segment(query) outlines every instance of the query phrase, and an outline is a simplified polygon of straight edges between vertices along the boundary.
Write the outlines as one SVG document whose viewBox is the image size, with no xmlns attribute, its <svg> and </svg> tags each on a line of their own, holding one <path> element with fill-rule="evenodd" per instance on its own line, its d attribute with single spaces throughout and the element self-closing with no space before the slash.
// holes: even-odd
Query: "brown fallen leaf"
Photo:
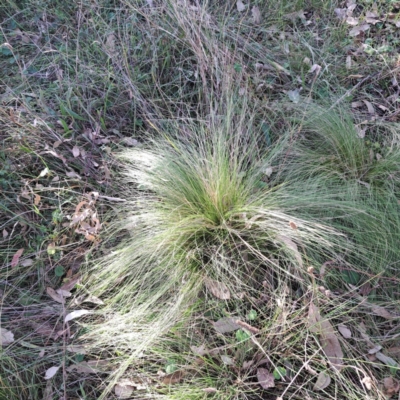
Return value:
<svg viewBox="0 0 400 400">
<path fill-rule="evenodd" d="M 223 318 L 222 318 L 215 322 L 213 322 L 213 325 L 216 331 L 220 333 L 227 333 L 235 331 L 239 329 L 240 329 L 240 325 L 237 324 L 235 318 L 227 317 Z"/>
<path fill-rule="evenodd" d="M 400 391 L 400 385 L 399 381 L 398 381 L 392 377 L 386 377 L 388 378 L 384 378 L 383 382 L 384 392 L 387 397 L 390 398 L 396 394 Z"/>
<path fill-rule="evenodd" d="M 76 284 L 78 284 L 80 280 L 81 277 L 79 273 L 77 273 L 70 278 L 65 280 L 66 282 L 58 289 L 68 292 L 75 288 Z"/>
<path fill-rule="evenodd" d="M 237 0 L 236 4 L 237 8 L 238 11 L 241 12 L 245 10 L 246 8 L 246 6 L 244 4 L 241 0 Z"/>
<path fill-rule="evenodd" d="M 340 343 L 337 337 L 331 324 L 328 320 L 322 320 L 322 332 L 320 337 L 321 345 L 333 368 L 339 371 L 343 368 L 343 354 Z"/>
<path fill-rule="evenodd" d="M 218 391 L 217 389 L 212 387 L 210 387 L 202 389 L 203 392 L 208 393 L 217 393 Z"/>
<path fill-rule="evenodd" d="M 220 282 L 217 281 L 210 278 L 205 278 L 204 282 L 206 287 L 213 295 L 219 299 L 224 300 L 229 300 L 231 297 L 230 292 L 228 288 L 224 283 Z"/>
<path fill-rule="evenodd" d="M 76 158 L 80 155 L 80 150 L 78 146 L 74 146 L 72 150 L 72 153 L 75 159 Z"/>
<path fill-rule="evenodd" d="M 336 335 L 333 327 L 329 321 L 321 317 L 318 307 L 315 306 L 313 302 L 311 302 L 309 308 L 308 320 L 309 326 L 309 330 L 313 333 L 319 335 L 320 343 L 323 350 L 330 362 L 333 369 L 340 371 L 343 366 L 343 353 L 341 348 L 340 343 Z"/>
<path fill-rule="evenodd" d="M 387 350 L 388 353 L 395 357 L 400 357 L 400 347 L 394 346 L 396 347 L 392 347 Z"/>
<path fill-rule="evenodd" d="M 14 342 L 14 334 L 10 331 L 6 329 L 2 328 L 0 328 L 0 346 L 6 346 Z"/>
<path fill-rule="evenodd" d="M 13 268 L 17 266 L 19 262 L 19 260 L 22 255 L 24 251 L 24 248 L 22 248 L 18 250 L 14 255 L 11 262 L 11 267 Z"/>
<path fill-rule="evenodd" d="M 100 299 L 97 297 L 93 295 L 89 295 L 87 298 L 82 301 L 82 303 L 87 302 L 88 302 L 99 305 L 104 305 L 104 302 Z"/>
<path fill-rule="evenodd" d="M 34 260 L 30 258 L 26 259 L 25 259 L 21 261 L 20 265 L 26 267 L 32 266 L 34 262 Z"/>
<path fill-rule="evenodd" d="M 369 101 L 365 100 L 363 100 L 364 103 L 367 107 L 369 114 L 374 115 L 375 115 L 375 110 L 373 106 Z"/>
<path fill-rule="evenodd" d="M 318 375 L 317 381 L 315 383 L 313 387 L 314 390 L 319 391 L 323 390 L 327 387 L 328 387 L 331 382 L 331 378 L 327 373 L 322 371 Z"/>
<path fill-rule="evenodd" d="M 44 379 L 47 380 L 48 380 L 54 377 L 58 371 L 61 366 L 54 366 L 52 367 L 51 367 L 46 370 Z"/>
<path fill-rule="evenodd" d="M 257 378 L 258 382 L 263 389 L 268 389 L 274 387 L 275 387 L 274 377 L 272 373 L 270 373 L 267 369 L 263 368 L 257 368 Z"/>
<path fill-rule="evenodd" d="M 341 325 L 337 325 L 339 326 L 337 327 L 339 331 L 342 335 L 343 337 L 347 339 L 352 337 L 352 334 L 350 329 L 346 326 L 342 324 Z"/>
<path fill-rule="evenodd" d="M 356 26 L 352 29 L 350 30 L 349 35 L 353 37 L 360 35 L 363 32 L 367 31 L 370 27 L 370 25 L 368 24 L 364 24 L 362 25 Z"/>
<path fill-rule="evenodd" d="M 393 319 L 393 315 L 383 307 L 379 306 L 373 306 L 371 309 L 373 313 L 383 318 L 388 319 Z"/>
<path fill-rule="evenodd" d="M 378 360 L 391 367 L 400 368 L 400 364 L 398 363 L 392 358 L 380 352 L 376 352 L 378 353 L 375 353 L 375 356 Z"/>
<path fill-rule="evenodd" d="M 47 287 L 46 289 L 46 293 L 55 301 L 61 304 L 63 304 L 65 301 L 63 295 L 58 293 L 53 289 L 51 287 Z"/>
<path fill-rule="evenodd" d="M 76 310 L 71 312 L 66 315 L 64 321 L 65 323 L 70 321 L 76 318 L 80 318 L 80 317 L 91 313 L 90 312 L 89 310 Z"/>
<path fill-rule="evenodd" d="M 58 338 L 58 334 L 56 332 L 57 327 L 52 327 L 50 324 L 46 323 L 41 323 L 39 324 L 35 323 L 31 325 L 33 325 L 34 331 L 35 333 L 48 338 L 56 340 Z"/>
<path fill-rule="evenodd" d="M 67 372 L 70 372 L 75 371 L 79 373 L 99 373 L 104 372 L 108 370 L 110 366 L 110 362 L 107 360 L 88 360 L 90 361 L 85 361 L 75 364 L 73 364 L 66 368 Z"/>
<path fill-rule="evenodd" d="M 186 374 L 186 372 L 181 370 L 179 370 L 164 376 L 162 382 L 162 383 L 166 385 L 175 384 L 181 382 L 184 377 Z"/>
<path fill-rule="evenodd" d="M 118 398 L 125 399 L 131 398 L 131 396 L 133 392 L 136 388 L 136 386 L 133 382 L 128 380 L 129 379 L 124 379 L 120 381 L 114 386 L 114 390 L 115 394 Z"/>
<path fill-rule="evenodd" d="M 190 346 L 190 348 L 194 354 L 201 356 L 207 355 L 209 352 L 206 348 L 204 344 L 202 344 L 202 345 L 198 347 L 194 346 Z"/>
</svg>

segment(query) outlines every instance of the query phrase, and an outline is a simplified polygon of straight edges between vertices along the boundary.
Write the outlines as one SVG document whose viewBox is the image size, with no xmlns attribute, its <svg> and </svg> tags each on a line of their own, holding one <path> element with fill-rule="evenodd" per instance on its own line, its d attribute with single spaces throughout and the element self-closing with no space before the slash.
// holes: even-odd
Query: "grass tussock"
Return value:
<svg viewBox="0 0 400 400">
<path fill-rule="evenodd" d="M 282 296 L 282 291 L 289 290 L 306 311 L 317 285 L 313 271 L 319 271 L 322 284 L 332 288 L 369 282 L 379 275 L 388 273 L 388 261 L 398 259 L 396 215 L 387 211 L 398 206 L 392 191 L 381 188 L 376 194 L 354 189 L 359 183 L 355 174 L 365 166 L 361 163 L 348 165 L 346 160 L 364 154 L 355 147 L 359 138 L 347 140 L 342 134 L 344 126 L 356 135 L 356 131 L 347 115 L 330 113 L 331 119 L 315 119 L 298 126 L 299 135 L 293 142 L 290 131 L 269 147 L 265 142 L 263 133 L 255 123 L 255 115 L 249 105 L 236 103 L 228 95 L 222 107 L 206 121 L 185 123 L 185 134 L 179 133 L 180 125 L 172 122 L 171 134 L 160 133 L 160 138 L 140 147 L 122 153 L 121 158 L 126 165 L 123 186 L 129 200 L 124 206 L 111 232 L 126 233 L 120 244 L 95 266 L 90 279 L 91 289 L 95 295 L 107 300 L 111 315 L 107 329 L 101 326 L 90 334 L 97 348 L 103 348 L 113 336 L 113 342 L 130 353 L 127 364 L 160 346 L 159 342 L 170 343 L 171 330 L 185 329 L 177 338 L 179 349 L 175 355 L 177 368 L 186 371 L 189 360 L 178 352 L 187 352 L 194 343 L 212 348 L 217 347 L 210 331 L 210 320 L 207 328 L 197 327 L 196 319 L 204 320 L 204 315 L 217 298 L 226 300 L 222 315 L 212 309 L 213 322 L 226 315 L 236 315 L 239 320 L 249 319 L 240 309 L 257 309 L 262 339 L 269 340 L 273 332 L 284 330 L 281 319 L 275 319 L 277 310 L 260 308 L 259 303 L 264 296 Z M 306 153 L 306 142 L 313 133 L 325 139 L 340 152 L 341 166 L 335 161 L 309 173 L 302 160 L 313 160 Z M 245 338 L 253 344 L 240 356 L 234 352 L 235 365 L 241 365 L 249 357 L 255 365 L 260 350 L 272 355 L 258 339 Z M 302 336 L 287 332 L 290 349 L 301 347 Z M 315 157 L 321 148 L 320 158 L 324 156 L 325 147 L 317 138 L 308 152 Z M 289 330 L 298 330 L 301 312 L 297 311 L 288 324 Z M 220 398 L 234 398 L 251 389 L 246 386 Z M 333 266 L 325 279 L 321 266 Z M 330 309 L 336 301 L 328 296 L 324 301 Z M 360 396 L 360 388 L 354 387 L 354 399 Z M 179 398 L 181 390 L 188 391 L 185 385 L 174 394 Z M 223 372 L 214 371 L 217 381 Z M 341 140 L 348 144 L 347 148 L 339 146 Z M 236 343 L 228 345 L 230 355 Z M 341 167 L 348 169 L 337 177 Z M 203 339 L 192 339 L 200 333 Z"/>
</svg>

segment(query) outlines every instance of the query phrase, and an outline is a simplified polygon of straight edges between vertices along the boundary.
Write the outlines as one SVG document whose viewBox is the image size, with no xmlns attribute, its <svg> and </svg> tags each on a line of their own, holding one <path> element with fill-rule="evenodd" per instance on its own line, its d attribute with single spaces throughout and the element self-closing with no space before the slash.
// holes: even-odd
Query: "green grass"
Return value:
<svg viewBox="0 0 400 400">
<path fill-rule="evenodd" d="M 131 398 L 214 399 L 304 398 L 383 399 L 388 390 L 383 379 L 398 376 L 397 325 L 388 313 L 398 316 L 399 153 L 396 74 L 398 67 L 395 27 L 396 4 L 378 4 L 379 21 L 358 37 L 348 36 L 352 27 L 336 16 L 335 9 L 345 7 L 337 1 L 284 1 L 273 5 L 262 2 L 245 3 L 243 11 L 236 1 L 214 3 L 116 1 L 100 0 L 70 4 L 54 1 L 27 0 L 0 5 L 0 83 L 2 87 L 0 122 L 0 177 L 1 327 L 14 333 L 15 341 L 1 349 L 1 398 L 118 398 L 116 383 L 130 381 Z M 342 349 L 345 366 L 339 374 L 329 366 L 323 333 L 309 323 L 313 303 L 330 323 Z M 269 373 L 286 370 L 283 379 L 276 375 L 274 388 L 262 389 L 257 375 L 262 367 Z M 225 333 L 219 332 L 216 322 L 229 317 L 247 324 Z M 48 295 L 72 280 L 69 296 L 63 305 Z M 363 22 L 367 12 L 377 12 L 372 4 L 361 1 L 351 15 Z M 331 376 L 331 383 L 319 392 L 313 387 L 320 371 Z M 91 312 L 64 325 L 66 314 L 83 309 Z M 43 379 L 47 368 L 61 366 L 52 380 Z M 382 346 L 380 359 L 367 353 L 376 345 Z M 351 329 L 351 339 L 340 336 L 341 324 Z M 87 363 L 101 362 L 92 373 L 87 372 Z M 25 249 L 17 265 L 13 259 L 19 249 Z M 371 378 L 370 390 L 361 380 Z"/>
</svg>

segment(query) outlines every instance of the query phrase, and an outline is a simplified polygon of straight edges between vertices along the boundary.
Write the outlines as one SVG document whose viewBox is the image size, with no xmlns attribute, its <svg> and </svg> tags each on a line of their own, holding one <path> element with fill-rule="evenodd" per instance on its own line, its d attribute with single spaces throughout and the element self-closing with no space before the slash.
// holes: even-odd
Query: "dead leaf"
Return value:
<svg viewBox="0 0 400 400">
<path fill-rule="evenodd" d="M 323 320 L 321 323 L 322 328 L 322 332 L 320 336 L 321 345 L 333 368 L 339 371 L 343 368 L 343 353 L 338 339 L 331 324 L 328 320 Z"/>
<path fill-rule="evenodd" d="M 190 346 L 190 348 L 195 355 L 203 356 L 207 354 L 208 354 L 208 350 L 206 348 L 204 344 L 202 344 L 202 345 L 198 347 L 194 346 Z"/>
<path fill-rule="evenodd" d="M 203 392 L 208 393 L 217 393 L 218 391 L 217 389 L 212 387 L 210 387 L 202 389 Z"/>
<path fill-rule="evenodd" d="M 274 378 L 273 374 L 268 371 L 267 369 L 263 368 L 258 368 L 257 371 L 257 378 L 258 382 L 263 389 L 268 389 L 274 387 L 275 387 Z"/>
<path fill-rule="evenodd" d="M 400 357 L 400 347 L 392 347 L 388 349 L 387 352 L 396 357 Z"/>
<path fill-rule="evenodd" d="M 11 267 L 13 268 L 17 266 L 19 262 L 19 260 L 24 251 L 24 248 L 22 248 L 18 250 L 14 255 L 11 262 Z"/>
<path fill-rule="evenodd" d="M 55 301 L 61 304 L 63 304 L 65 301 L 63 295 L 58 293 L 53 289 L 51 287 L 47 287 L 46 289 L 46 293 Z"/>
<path fill-rule="evenodd" d="M 400 385 L 399 381 L 398 381 L 392 377 L 385 377 L 383 381 L 384 391 L 385 395 L 389 398 L 391 397 L 400 391 Z"/>
<path fill-rule="evenodd" d="M 0 328 L 0 346 L 6 346 L 14 342 L 14 334 L 10 331 L 6 329 L 2 328 Z"/>
<path fill-rule="evenodd" d="M 331 382 L 331 377 L 325 372 L 320 372 L 318 375 L 317 381 L 315 383 L 313 387 L 314 390 L 319 391 L 323 390 L 327 387 L 328 387 Z"/>
<path fill-rule="evenodd" d="M 58 290 L 57 288 L 56 293 L 64 297 L 70 297 L 73 295 L 70 292 L 59 289 Z"/>
<path fill-rule="evenodd" d="M 244 361 L 241 369 L 242 371 L 246 371 L 250 369 L 254 364 L 254 360 L 247 360 L 249 361 Z"/>
<path fill-rule="evenodd" d="M 257 25 L 261 23 L 261 14 L 260 10 L 258 6 L 253 6 L 252 9 L 253 22 Z"/>
<path fill-rule="evenodd" d="M 264 173 L 268 178 L 272 175 L 273 171 L 273 168 L 271 167 L 267 167 L 264 172 Z"/>
<path fill-rule="evenodd" d="M 85 361 L 75 364 L 73 364 L 66 368 L 67 372 L 71 372 L 75 370 L 78 373 L 84 373 L 82 374 L 91 373 L 98 373 L 105 372 L 108 368 L 110 366 L 110 362 L 107 360 L 88 360 L 90 361 Z"/>
<path fill-rule="evenodd" d="M 235 331 L 238 329 L 240 329 L 240 325 L 237 324 L 235 318 L 227 317 L 223 318 L 222 318 L 215 322 L 213 322 L 213 325 L 216 331 L 220 333 L 227 333 Z"/>
<path fill-rule="evenodd" d="M 76 310 L 70 313 L 65 316 L 65 323 L 70 321 L 76 318 L 78 318 L 84 315 L 90 314 L 90 311 L 86 310 Z"/>
<path fill-rule="evenodd" d="M 72 150 L 72 153 L 75 158 L 76 158 L 80 155 L 80 151 L 79 147 L 75 146 L 74 146 Z"/>
<path fill-rule="evenodd" d="M 39 178 L 45 177 L 46 175 L 50 173 L 50 171 L 47 167 L 41 171 L 38 177 Z"/>
<path fill-rule="evenodd" d="M 37 194 L 34 194 L 34 205 L 37 206 L 38 206 L 41 200 L 41 196 Z"/>
<path fill-rule="evenodd" d="M 136 387 L 132 382 L 126 379 L 119 381 L 114 387 L 114 389 L 115 395 L 119 398 L 124 399 L 131 398 L 131 396 Z"/>
<path fill-rule="evenodd" d="M 224 300 L 229 300 L 231 296 L 228 288 L 224 283 L 220 282 L 217 281 L 210 278 L 206 278 L 204 282 L 206 287 L 213 295 L 219 299 Z"/>
<path fill-rule="evenodd" d="M 80 280 L 81 277 L 79 273 L 78 273 L 74 275 L 69 279 L 64 279 L 67 281 L 58 289 L 69 292 L 75 288 L 76 284 L 78 284 Z"/>
<path fill-rule="evenodd" d="M 367 11 L 365 21 L 368 23 L 374 24 L 374 25 L 379 22 L 380 22 L 378 18 L 379 18 L 378 14 L 374 13 L 376 12 Z"/>
<path fill-rule="evenodd" d="M 361 380 L 362 385 L 363 384 L 364 384 L 367 390 L 371 390 L 372 388 L 372 379 L 370 377 L 366 376 Z"/>
<path fill-rule="evenodd" d="M 28 267 L 33 265 L 34 261 L 33 259 L 29 258 L 28 259 L 24 259 L 21 263 L 20 262 L 21 266 Z"/>
<path fill-rule="evenodd" d="M 337 327 L 339 331 L 342 335 L 343 337 L 347 339 L 352 337 L 352 335 L 351 330 L 344 325 L 340 324 L 342 325 L 338 325 L 338 327 Z"/>
<path fill-rule="evenodd" d="M 393 319 L 393 315 L 383 307 L 379 306 L 373 306 L 371 310 L 372 310 L 373 313 L 383 318 L 388 319 Z"/>
<path fill-rule="evenodd" d="M 350 17 L 349 16 L 346 20 L 347 23 L 352 26 L 355 26 L 359 24 L 359 22 L 358 18 Z"/>
<path fill-rule="evenodd" d="M 287 93 L 288 96 L 291 101 L 296 104 L 299 103 L 300 99 L 300 90 L 298 89 L 294 89 L 296 90 L 289 90 Z"/>
<path fill-rule="evenodd" d="M 399 364 L 392 358 L 387 356 L 380 352 L 376 352 L 378 353 L 375 353 L 375 357 L 380 361 L 389 366 L 392 367 L 400 368 L 400 364 Z"/>
<path fill-rule="evenodd" d="M 237 8 L 238 11 L 241 12 L 245 10 L 246 8 L 246 7 L 241 0 L 237 0 L 236 4 Z"/>
<path fill-rule="evenodd" d="M 345 8 L 335 8 L 334 11 L 337 17 L 337 18 L 341 19 L 345 19 L 347 14 L 346 13 L 347 9 Z"/>
<path fill-rule="evenodd" d="M 353 37 L 357 36 L 361 33 L 367 31 L 370 27 L 370 25 L 368 24 L 362 24 L 364 25 L 357 26 L 350 30 L 349 35 Z"/>
<path fill-rule="evenodd" d="M 309 326 L 309 330 L 314 333 L 319 335 L 320 343 L 323 350 L 330 362 L 333 368 L 339 370 L 343 367 L 343 353 L 339 341 L 331 324 L 328 320 L 322 318 L 320 314 L 319 309 L 311 301 L 309 308 L 308 320 Z"/>
<path fill-rule="evenodd" d="M 111 54 L 115 53 L 115 37 L 114 33 L 112 33 L 108 35 L 106 40 L 105 47 L 106 51 L 110 53 Z"/>
<path fill-rule="evenodd" d="M 375 345 L 374 347 L 368 350 L 368 354 L 374 354 L 381 350 L 382 348 L 382 346 L 380 345 Z"/>
<path fill-rule="evenodd" d="M 313 64 L 311 67 L 309 72 L 312 73 L 316 72 L 315 73 L 315 76 L 318 76 L 322 68 L 321 66 L 317 64 Z"/>
<path fill-rule="evenodd" d="M 184 371 L 180 370 L 178 371 L 176 371 L 171 374 L 165 375 L 162 381 L 163 384 L 168 385 L 178 383 L 182 380 L 186 373 Z"/>
<path fill-rule="evenodd" d="M 226 355 L 221 355 L 221 359 L 224 364 L 227 365 L 231 365 L 231 366 L 235 364 L 233 358 Z"/>
<path fill-rule="evenodd" d="M 372 115 L 376 114 L 375 113 L 375 110 L 373 106 L 369 101 L 365 100 L 363 100 L 364 104 L 367 106 L 368 112 Z"/>
<path fill-rule="evenodd" d="M 61 366 L 53 366 L 46 370 L 44 379 L 46 380 L 50 379 L 55 376 L 60 367 Z"/>
<path fill-rule="evenodd" d="M 91 295 L 90 294 L 87 298 L 82 301 L 82 303 L 87 302 L 88 302 L 99 305 L 104 305 L 104 302 L 102 300 L 95 296 Z"/>
<path fill-rule="evenodd" d="M 9 234 L 6 229 L 3 229 L 2 233 L 3 237 L 3 239 L 6 239 L 7 238 Z"/>
</svg>

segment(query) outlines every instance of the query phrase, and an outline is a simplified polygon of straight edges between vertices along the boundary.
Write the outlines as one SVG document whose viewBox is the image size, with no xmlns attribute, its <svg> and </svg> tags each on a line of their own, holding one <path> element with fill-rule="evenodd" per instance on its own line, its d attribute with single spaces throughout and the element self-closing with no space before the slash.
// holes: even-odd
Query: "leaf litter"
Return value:
<svg viewBox="0 0 400 400">
<path fill-rule="evenodd" d="M 339 341 L 336 335 L 333 327 L 331 323 L 326 319 L 321 317 L 320 311 L 312 301 L 309 306 L 308 323 L 309 321 L 309 330 L 319 336 L 321 346 L 323 350 L 331 364 L 332 368 L 339 371 L 343 368 L 343 352 Z"/>
</svg>

